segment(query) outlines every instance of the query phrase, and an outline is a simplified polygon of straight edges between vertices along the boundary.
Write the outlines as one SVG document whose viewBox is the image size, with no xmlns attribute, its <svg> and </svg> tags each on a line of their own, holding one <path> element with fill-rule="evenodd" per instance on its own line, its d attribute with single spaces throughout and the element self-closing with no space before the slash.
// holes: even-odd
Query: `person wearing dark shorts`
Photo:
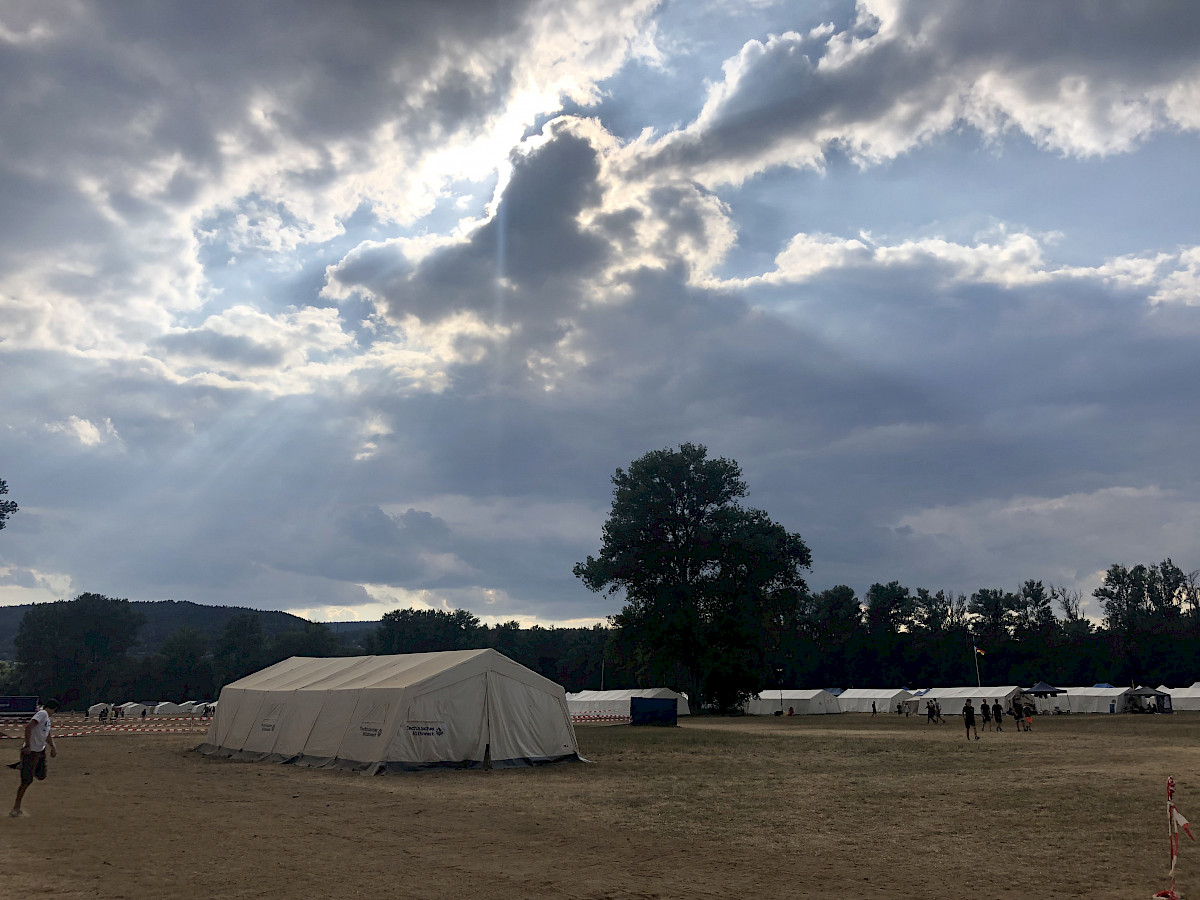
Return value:
<svg viewBox="0 0 1200 900">
<path fill-rule="evenodd" d="M 987 731 L 991 722 L 990 708 L 985 699 L 981 703 L 980 711 L 982 722 L 982 730 Z"/>
<path fill-rule="evenodd" d="M 47 776 L 46 754 L 48 749 L 51 757 L 57 756 L 55 744 L 50 734 L 51 727 L 50 712 L 57 710 L 58 702 L 49 699 L 34 715 L 25 726 L 24 743 L 20 752 L 20 771 L 21 781 L 10 816 L 15 818 L 27 815 L 22 808 L 22 802 L 25 792 L 35 779 L 43 782 Z"/>
<path fill-rule="evenodd" d="M 962 714 L 966 732 L 966 740 L 970 741 L 972 736 L 972 732 L 974 732 L 974 740 L 980 740 L 976 726 L 975 715 L 975 711 L 972 700 L 968 698 L 962 710 Z"/>
<path fill-rule="evenodd" d="M 997 732 L 1002 731 L 1003 708 L 1002 707 L 998 700 L 993 702 L 991 709 L 995 725 L 995 729 Z"/>
</svg>

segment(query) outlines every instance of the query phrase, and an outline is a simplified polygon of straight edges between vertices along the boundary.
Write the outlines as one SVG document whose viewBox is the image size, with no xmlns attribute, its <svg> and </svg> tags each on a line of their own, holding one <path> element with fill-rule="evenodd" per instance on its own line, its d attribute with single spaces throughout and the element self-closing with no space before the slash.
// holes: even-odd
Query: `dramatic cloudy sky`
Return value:
<svg viewBox="0 0 1200 900">
<path fill-rule="evenodd" d="M 1200 568 L 1200 16 L 1194 3 L 685 0 L 430 0 L 390 3 L 11 0 L 0 7 L 0 473 L 22 510 L 0 535 L 0 605 L 54 599 L 81 593 L 287 609 L 318 619 L 372 618 L 399 606 L 467 608 L 488 621 L 583 623 L 615 613 L 618 601 L 583 589 L 570 567 L 598 549 L 614 471 L 647 451 L 694 441 L 742 463 L 752 504 L 803 536 L 814 551 L 813 588 L 887 581 L 967 592 L 1033 578 L 1089 593 L 1108 564 L 1173 560 L 1185 569 Z"/>
</svg>

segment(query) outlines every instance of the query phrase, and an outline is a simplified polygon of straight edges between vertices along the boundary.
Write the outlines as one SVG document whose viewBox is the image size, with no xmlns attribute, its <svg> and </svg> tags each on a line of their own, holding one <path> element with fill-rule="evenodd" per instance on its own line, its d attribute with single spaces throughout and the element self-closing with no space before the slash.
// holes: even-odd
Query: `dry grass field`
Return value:
<svg viewBox="0 0 1200 900">
<path fill-rule="evenodd" d="M 189 751 L 199 737 L 175 734 L 108 734 L 62 739 L 49 781 L 29 789 L 26 819 L 0 818 L 0 897 L 115 898 L 547 898 L 1041 897 L 1146 898 L 1166 885 L 1165 778 L 1175 775 L 1181 811 L 1200 823 L 1200 714 L 1165 716 L 1072 716 L 1036 719 L 1033 733 L 982 733 L 982 741 L 967 743 L 956 724 L 928 727 L 922 719 L 852 715 L 782 719 L 694 719 L 675 729 L 580 727 L 580 743 L 591 763 L 501 772 L 441 772 L 372 778 L 338 772 L 206 759 Z M 1200 843 L 1183 847 L 1177 885 L 1185 896 L 1200 897 Z M 0 740 L 0 755 L 16 758 L 17 742 Z"/>
</svg>

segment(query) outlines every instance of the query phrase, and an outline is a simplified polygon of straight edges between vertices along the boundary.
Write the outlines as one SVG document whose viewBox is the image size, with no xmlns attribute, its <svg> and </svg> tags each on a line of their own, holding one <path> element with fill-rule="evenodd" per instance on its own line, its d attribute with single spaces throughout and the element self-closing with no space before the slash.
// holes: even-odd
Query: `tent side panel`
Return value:
<svg viewBox="0 0 1200 900">
<path fill-rule="evenodd" d="M 271 755 L 281 761 L 290 761 L 303 754 L 310 736 L 324 706 L 325 692 L 300 690 L 292 693 L 287 708 L 278 725 L 278 735 Z"/>
<path fill-rule="evenodd" d="M 302 749 L 300 762 L 314 766 L 330 764 L 335 758 L 357 704 L 358 689 L 318 691 L 322 699 L 320 710 Z"/>
<path fill-rule="evenodd" d="M 335 756 L 337 764 L 374 771 L 375 764 L 387 759 L 387 752 L 405 694 L 404 689 L 390 688 L 367 688 L 358 693 L 355 706 Z"/>
<path fill-rule="evenodd" d="M 486 672 L 481 672 L 469 678 L 412 696 L 395 720 L 385 758 L 387 768 L 398 770 L 443 766 L 478 767 L 483 765 L 487 743 L 486 712 Z"/>
<path fill-rule="evenodd" d="M 502 768 L 536 764 L 578 758 L 578 746 L 565 699 L 561 692 L 558 696 L 491 671 L 487 681 L 488 720 L 490 728 L 490 754 L 493 767 Z"/>
</svg>

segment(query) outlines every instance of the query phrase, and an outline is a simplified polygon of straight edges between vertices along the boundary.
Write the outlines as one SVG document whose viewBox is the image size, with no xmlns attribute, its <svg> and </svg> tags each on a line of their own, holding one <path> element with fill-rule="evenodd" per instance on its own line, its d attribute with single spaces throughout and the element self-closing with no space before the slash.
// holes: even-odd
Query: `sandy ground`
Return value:
<svg viewBox="0 0 1200 900">
<path fill-rule="evenodd" d="M 983 733 L 981 742 L 964 742 L 960 727 L 926 727 L 921 720 L 852 715 L 787 719 L 695 719 L 676 729 L 579 727 L 581 747 L 593 763 L 500 772 L 437 772 L 376 778 L 286 766 L 209 760 L 189 751 L 201 736 L 170 733 L 109 733 L 61 738 L 48 782 L 33 784 L 25 798 L 29 819 L 0 818 L 0 897 L 78 898 L 704 898 L 1026 896 L 1147 897 L 1166 885 L 1165 777 L 1176 775 L 1181 810 L 1200 820 L 1200 714 L 1165 717 L 1061 717 L 1037 720 L 1033 734 Z M 1200 845 L 1184 846 L 1178 886 L 1185 896 L 1200 896 Z M 0 741 L 0 760 L 16 759 L 17 741 Z"/>
</svg>

